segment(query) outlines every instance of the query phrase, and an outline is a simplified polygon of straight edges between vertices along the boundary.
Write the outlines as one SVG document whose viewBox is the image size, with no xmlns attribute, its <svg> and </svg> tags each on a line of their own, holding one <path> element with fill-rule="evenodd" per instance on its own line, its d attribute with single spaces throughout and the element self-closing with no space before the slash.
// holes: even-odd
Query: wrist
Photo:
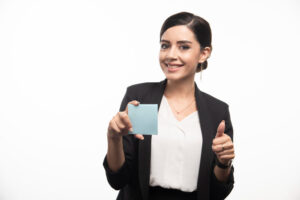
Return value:
<svg viewBox="0 0 300 200">
<path fill-rule="evenodd" d="M 216 166 L 217 166 L 222 169 L 226 169 L 230 168 L 232 164 L 232 160 L 230 160 L 225 163 L 221 162 L 216 158 Z"/>
<path fill-rule="evenodd" d="M 109 142 L 118 143 L 122 141 L 122 136 L 112 133 L 111 134 L 108 130 L 107 134 L 107 138 Z"/>
</svg>

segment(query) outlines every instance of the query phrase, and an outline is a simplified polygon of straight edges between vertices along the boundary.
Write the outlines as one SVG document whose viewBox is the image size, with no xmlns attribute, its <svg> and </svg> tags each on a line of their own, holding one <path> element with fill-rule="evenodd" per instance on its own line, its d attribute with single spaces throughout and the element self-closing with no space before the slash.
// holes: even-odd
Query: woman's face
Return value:
<svg viewBox="0 0 300 200">
<path fill-rule="evenodd" d="M 201 62 L 201 63 L 205 61 L 207 57 L 207 52 L 203 53 L 200 49 L 200 44 L 196 39 L 194 34 L 187 26 L 183 25 L 177 25 L 179 26 L 174 26 L 166 30 L 163 34 L 161 38 L 161 46 L 159 55 L 159 59 L 160 65 L 165 75 L 168 80 L 178 80 L 190 78 L 194 78 L 196 71 L 198 63 Z"/>
</svg>

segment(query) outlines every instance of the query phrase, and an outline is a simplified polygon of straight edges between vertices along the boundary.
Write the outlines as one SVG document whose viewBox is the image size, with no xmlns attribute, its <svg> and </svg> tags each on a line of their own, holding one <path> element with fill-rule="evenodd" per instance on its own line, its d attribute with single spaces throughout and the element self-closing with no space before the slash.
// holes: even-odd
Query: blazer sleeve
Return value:
<svg viewBox="0 0 300 200">
<path fill-rule="evenodd" d="M 227 182 L 220 182 L 216 177 L 212 169 L 212 177 L 211 182 L 210 193 L 211 199 L 216 200 L 222 200 L 226 198 L 229 195 L 233 188 L 234 184 L 234 178 L 233 171 L 234 173 L 234 168 L 232 165 L 231 170 Z M 230 117 L 228 106 L 226 108 L 225 114 L 223 118 L 225 121 L 225 133 L 231 137 L 231 138 L 233 142 L 233 129 Z M 216 160 L 217 158 L 215 154 L 212 166 L 213 169 L 216 163 Z"/>
<path fill-rule="evenodd" d="M 115 190 L 119 190 L 125 186 L 132 181 L 132 178 L 135 170 L 136 172 L 137 161 L 137 139 L 132 136 L 134 135 L 125 135 L 127 136 L 123 136 L 123 148 L 125 156 L 125 161 L 124 163 L 118 171 L 114 172 L 109 168 L 107 160 L 107 154 L 104 159 L 103 164 L 106 174 L 107 179 L 111 187 L 115 189 Z M 125 95 L 123 98 L 119 111 L 123 111 L 125 110 L 128 103 L 132 100 L 134 100 L 130 94 L 129 88 L 127 88 Z"/>
</svg>

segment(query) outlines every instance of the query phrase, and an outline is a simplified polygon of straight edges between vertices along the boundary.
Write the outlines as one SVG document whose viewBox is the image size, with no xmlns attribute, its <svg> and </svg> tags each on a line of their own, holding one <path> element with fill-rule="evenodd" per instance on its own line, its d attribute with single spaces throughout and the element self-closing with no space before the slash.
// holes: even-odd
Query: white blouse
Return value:
<svg viewBox="0 0 300 200">
<path fill-rule="evenodd" d="M 182 120 L 178 121 L 173 114 L 171 109 L 165 96 L 163 95 L 158 114 L 158 135 L 153 135 L 151 145 L 151 155 L 150 178 L 149 186 L 158 186 L 166 188 L 178 189 L 185 192 L 192 192 L 196 190 L 200 163 L 202 144 L 202 134 L 199 121 L 198 111 L 193 112 Z"/>
</svg>

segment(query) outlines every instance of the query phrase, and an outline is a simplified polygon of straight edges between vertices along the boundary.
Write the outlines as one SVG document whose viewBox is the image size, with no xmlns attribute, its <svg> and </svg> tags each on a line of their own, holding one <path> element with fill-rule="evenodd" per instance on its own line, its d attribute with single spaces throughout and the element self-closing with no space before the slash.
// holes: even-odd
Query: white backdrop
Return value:
<svg viewBox="0 0 300 200">
<path fill-rule="evenodd" d="M 234 163 L 235 169 L 235 187 L 228 199 L 233 200 L 300 199 L 300 158 L 299 125 L 300 99 L 299 90 L 300 2 L 295 0 L 275 1 L 198 1 L 127 1 L 61 0 L 42 1 L 34 0 L 0 0 L 0 200 L 115 199 L 117 194 L 107 183 L 102 163 L 107 150 L 106 132 L 109 121 L 118 110 L 127 86 L 140 82 L 164 80 L 164 76 L 158 62 L 160 28 L 164 20 L 172 14 L 182 11 L 189 11 L 201 16 L 210 22 L 213 34 L 213 51 L 208 63 L 208 69 L 202 74 L 202 82 L 198 74 L 196 81 L 200 89 L 228 103 L 230 108 L 235 133 L 234 137 L 236 156 Z"/>
</svg>

